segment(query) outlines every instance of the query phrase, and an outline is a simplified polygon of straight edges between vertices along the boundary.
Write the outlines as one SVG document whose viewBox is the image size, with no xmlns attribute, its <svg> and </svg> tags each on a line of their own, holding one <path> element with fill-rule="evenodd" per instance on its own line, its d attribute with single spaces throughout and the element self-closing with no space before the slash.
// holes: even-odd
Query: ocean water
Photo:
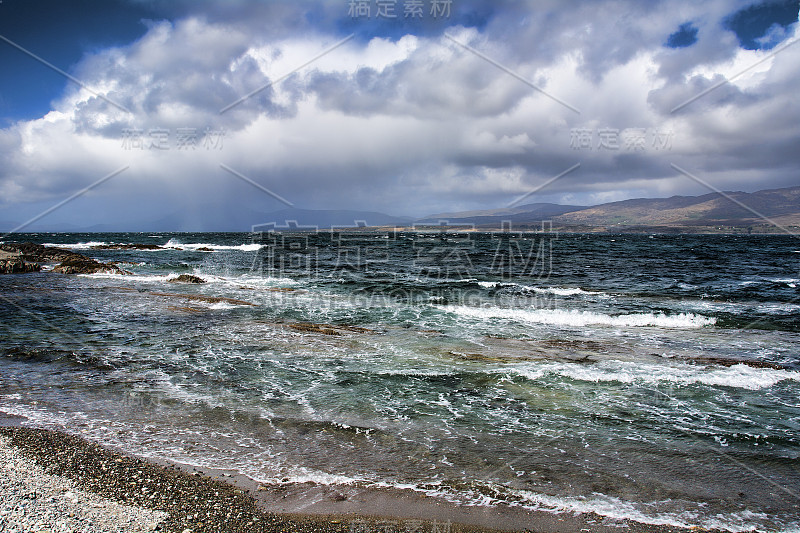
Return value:
<svg viewBox="0 0 800 533">
<path fill-rule="evenodd" d="M 789 236 L 558 235 L 550 233 L 431 233 L 411 232 L 215 234 L 28 234 L 14 238 L 69 248 L 102 261 L 117 261 L 132 274 L 71 276 L 43 273 L 0 277 L 0 410 L 25 416 L 38 425 L 61 427 L 142 455 L 237 470 L 257 480 L 406 488 L 466 505 L 511 506 L 557 512 L 590 512 L 656 524 L 713 527 L 734 531 L 799 531 L 800 521 L 800 239 Z M 160 245 L 157 250 L 100 250 L 94 245 L 141 243 Z M 171 283 L 179 274 L 193 274 L 208 280 L 202 286 Z"/>
</svg>

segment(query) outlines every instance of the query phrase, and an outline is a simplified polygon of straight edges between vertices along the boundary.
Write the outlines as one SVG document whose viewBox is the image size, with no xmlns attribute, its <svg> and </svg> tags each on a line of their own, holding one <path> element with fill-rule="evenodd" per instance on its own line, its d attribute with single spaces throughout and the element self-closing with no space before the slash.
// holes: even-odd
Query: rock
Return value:
<svg viewBox="0 0 800 533">
<path fill-rule="evenodd" d="M 199 284 L 206 283 L 206 280 L 193 275 L 183 274 L 176 278 L 168 280 L 169 282 L 178 283 L 186 283 Z"/>
<path fill-rule="evenodd" d="M 201 248 L 197 248 L 196 251 L 207 252 L 213 252 L 214 250 L 210 248 L 206 247 L 199 247 Z"/>
<path fill-rule="evenodd" d="M 73 255 L 80 255 L 65 249 L 46 247 L 42 245 L 27 242 L 25 243 L 8 243 L 0 244 L 0 250 L 13 253 L 21 253 L 23 261 L 38 263 L 57 262 L 62 261 Z"/>
<path fill-rule="evenodd" d="M 342 334 L 326 324 L 295 323 L 293 324 L 288 324 L 288 327 L 295 330 L 303 332 L 318 333 L 326 335 L 336 336 L 340 336 Z"/>
<path fill-rule="evenodd" d="M 732 358 L 716 357 L 697 357 L 689 359 L 690 362 L 697 364 L 708 364 L 729 367 L 737 365 L 745 365 L 754 368 L 763 369 L 786 370 L 783 366 L 778 364 L 764 361 L 754 360 L 741 360 Z"/>
<path fill-rule="evenodd" d="M 4 257 L 0 257 L 0 274 L 12 274 L 32 272 L 37 272 L 41 270 L 40 265 L 33 263 L 29 263 L 22 260 L 21 256 L 13 256 L 7 255 Z"/>
<path fill-rule="evenodd" d="M 127 272 L 120 269 L 114 265 L 99 262 L 95 260 L 78 254 L 74 254 L 63 261 L 53 269 L 53 272 L 68 274 L 92 274 L 102 272 L 118 274 L 126 274 Z"/>
<path fill-rule="evenodd" d="M 344 325 L 318 324 L 297 322 L 299 323 L 296 323 L 287 324 L 288 327 L 295 330 L 303 332 L 318 333 L 326 335 L 337 336 L 342 335 L 342 331 L 358 333 L 376 333 L 376 331 L 356 326 Z"/>
<path fill-rule="evenodd" d="M 106 272 L 120 274 L 129 274 L 129 272 L 120 269 L 114 265 L 102 263 L 77 253 L 64 249 L 48 247 L 33 243 L 8 243 L 0 244 L 0 251 L 18 254 L 23 262 L 42 263 L 61 262 L 52 270 L 55 272 L 69 274 L 88 274 L 100 272 Z M 21 267 L 34 269 L 26 271 L 37 271 L 41 268 L 39 264 L 29 267 Z"/>
</svg>

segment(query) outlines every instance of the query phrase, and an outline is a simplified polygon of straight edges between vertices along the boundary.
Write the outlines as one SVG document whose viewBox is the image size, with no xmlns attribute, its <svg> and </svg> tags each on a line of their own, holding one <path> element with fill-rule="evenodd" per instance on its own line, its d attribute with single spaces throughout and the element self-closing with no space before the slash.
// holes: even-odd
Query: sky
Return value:
<svg viewBox="0 0 800 533">
<path fill-rule="evenodd" d="M 178 0 L 1 0 L 0 13 L 0 229 L 7 230 L 34 219 L 25 229 L 48 230 L 94 227 L 176 229 L 251 229 L 267 213 L 288 208 L 356 210 L 420 217 L 434 213 L 495 208 L 537 202 L 590 205 L 631 198 L 705 194 L 714 190 L 751 191 L 800 185 L 800 134 L 798 1 L 708 0 L 631 1 L 327 0 L 228 1 Z"/>
</svg>

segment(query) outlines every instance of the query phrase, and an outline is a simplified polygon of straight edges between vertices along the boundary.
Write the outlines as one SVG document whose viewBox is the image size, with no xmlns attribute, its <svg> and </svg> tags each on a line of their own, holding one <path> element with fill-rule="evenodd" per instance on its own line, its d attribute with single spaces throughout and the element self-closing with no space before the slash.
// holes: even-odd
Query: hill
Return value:
<svg viewBox="0 0 800 533">
<path fill-rule="evenodd" d="M 741 192 L 712 193 L 700 196 L 677 196 L 659 199 L 634 199 L 604 204 L 560 215 L 553 218 L 554 224 L 565 225 L 598 226 L 719 226 L 746 227 L 768 224 L 767 218 L 783 226 L 800 225 L 800 187 L 782 188 L 749 193 Z"/>
</svg>

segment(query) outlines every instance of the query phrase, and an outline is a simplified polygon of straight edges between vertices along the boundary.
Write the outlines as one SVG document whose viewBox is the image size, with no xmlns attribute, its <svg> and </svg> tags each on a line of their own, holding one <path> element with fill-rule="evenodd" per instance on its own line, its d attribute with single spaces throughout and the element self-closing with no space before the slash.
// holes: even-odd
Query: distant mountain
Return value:
<svg viewBox="0 0 800 533">
<path fill-rule="evenodd" d="M 265 214 L 258 225 L 263 226 L 272 225 L 278 229 L 287 227 L 328 229 L 334 227 L 340 227 L 344 228 L 362 226 L 403 226 L 408 225 L 412 222 L 413 218 L 387 215 L 380 212 L 344 210 L 312 210 L 292 208 Z"/>
<path fill-rule="evenodd" d="M 629 230 L 653 228 L 674 228 L 684 231 L 703 231 L 707 228 L 726 226 L 744 228 L 752 226 L 800 226 L 800 186 L 759 191 L 754 193 L 736 192 L 712 193 L 699 196 L 674 196 L 670 198 L 634 199 L 608 203 L 590 207 L 544 203 L 531 204 L 510 208 L 433 214 L 414 222 L 418 224 L 438 224 L 445 222 L 450 225 L 469 224 L 486 228 L 498 228 L 506 221 L 517 227 L 539 223 L 544 220 L 551 220 L 554 227 L 593 230 Z"/>
<path fill-rule="evenodd" d="M 515 224 L 532 224 L 539 223 L 544 220 L 548 220 L 562 214 L 585 209 L 585 206 L 564 205 L 549 203 L 535 203 L 509 208 L 434 214 L 414 221 L 418 224 L 438 224 L 442 221 L 452 225 L 469 224 L 479 226 L 498 226 L 505 221 L 509 221 Z"/>
<path fill-rule="evenodd" d="M 762 217 L 766 217 L 781 225 L 800 225 L 800 186 L 780 189 L 765 190 L 752 193 L 739 192 L 713 193 L 697 196 L 674 196 L 670 198 L 650 199 L 634 199 L 604 204 L 560 215 L 553 218 L 554 224 L 565 225 L 596 226 L 744 226 L 768 224 Z"/>
</svg>

